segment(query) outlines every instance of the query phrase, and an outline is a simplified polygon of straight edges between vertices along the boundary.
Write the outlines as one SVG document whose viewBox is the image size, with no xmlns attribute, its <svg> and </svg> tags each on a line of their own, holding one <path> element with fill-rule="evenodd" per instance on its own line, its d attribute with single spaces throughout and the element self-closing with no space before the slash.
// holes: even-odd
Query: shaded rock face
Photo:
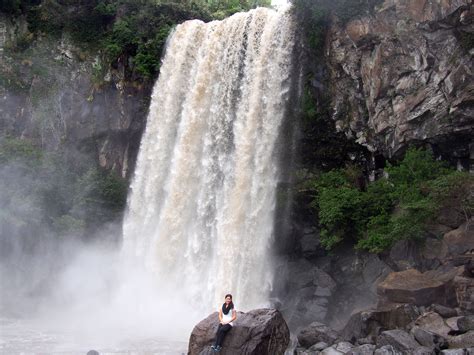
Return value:
<svg viewBox="0 0 474 355">
<path fill-rule="evenodd" d="M 338 128 L 356 137 L 358 141 L 373 150 L 391 156 L 403 151 L 409 144 L 424 142 L 431 144 L 437 151 L 469 168 L 472 138 L 474 130 L 474 97 L 471 53 L 462 40 L 463 36 L 473 36 L 473 10 L 468 0 L 448 1 L 404 0 L 387 0 L 374 10 L 373 15 L 353 20 L 345 25 L 334 23 L 329 34 L 327 51 L 331 85 L 333 116 Z"/>
<path fill-rule="evenodd" d="M 132 173 L 141 137 L 145 125 L 152 83 L 141 84 L 125 78 L 125 70 L 123 64 L 115 69 L 104 68 L 99 59 L 98 53 L 83 50 L 75 46 L 64 34 L 59 40 L 46 37 L 41 37 L 30 45 L 27 50 L 13 52 L 3 48 L 0 52 L 0 74 L 8 79 L 0 81 L 0 131 L 11 136 L 28 138 L 47 150 L 70 149 L 90 155 L 105 169 L 114 170 L 127 179 Z M 0 14 L 0 24 L 5 29 L 4 46 L 27 34 L 27 23 L 20 18 L 13 22 Z"/>
<path fill-rule="evenodd" d="M 223 348 L 219 354 L 228 355 L 236 354 L 257 355 L 262 355 L 283 354 L 288 346 L 290 338 L 290 335 L 288 327 L 280 312 L 274 309 L 257 309 L 246 313 L 238 312 L 237 317 L 233 327 L 227 334 L 224 340 Z M 215 312 L 199 323 L 194 328 L 189 339 L 188 355 L 194 355 L 212 353 L 210 347 L 214 342 L 218 324 L 218 313 Z"/>
</svg>

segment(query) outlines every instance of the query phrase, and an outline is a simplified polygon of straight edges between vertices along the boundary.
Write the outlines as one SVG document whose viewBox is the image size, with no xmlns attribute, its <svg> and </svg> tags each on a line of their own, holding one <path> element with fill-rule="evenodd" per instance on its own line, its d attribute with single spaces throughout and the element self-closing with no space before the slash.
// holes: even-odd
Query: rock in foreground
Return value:
<svg viewBox="0 0 474 355">
<path fill-rule="evenodd" d="M 223 348 L 219 354 L 224 355 L 238 354 L 247 355 L 274 355 L 283 354 L 288 346 L 290 338 L 290 333 L 287 325 L 280 312 L 274 309 L 257 309 L 246 313 L 238 312 L 237 319 L 234 323 L 234 327 L 228 332 L 223 344 Z M 189 342 L 188 355 L 197 355 L 212 354 L 210 347 L 213 343 L 217 329 L 218 323 L 218 314 L 215 312 L 197 324 L 192 331 Z"/>
</svg>

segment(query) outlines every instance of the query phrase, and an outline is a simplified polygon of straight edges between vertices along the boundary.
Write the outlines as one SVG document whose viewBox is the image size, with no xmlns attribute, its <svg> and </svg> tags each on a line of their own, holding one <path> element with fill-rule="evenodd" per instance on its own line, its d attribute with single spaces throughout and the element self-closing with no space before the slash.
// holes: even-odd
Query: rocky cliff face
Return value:
<svg viewBox="0 0 474 355">
<path fill-rule="evenodd" d="M 326 53 L 330 75 L 333 116 L 338 128 L 357 138 L 358 142 L 389 157 L 402 152 L 410 144 L 429 143 L 436 152 L 468 169 L 474 166 L 474 150 L 472 137 L 474 132 L 474 93 L 473 66 L 474 10 L 469 0 L 386 0 L 370 14 L 343 24 L 336 20 L 329 31 Z"/>
<path fill-rule="evenodd" d="M 142 84 L 128 80 L 125 76 L 124 66 L 120 64 L 114 69 L 106 68 L 99 59 L 98 52 L 92 49 L 78 48 L 64 33 L 61 38 L 40 37 L 27 45 L 25 49 L 21 48 L 23 42 L 32 41 L 32 35 L 28 32 L 26 22 L 21 19 L 13 19 L 0 15 L 0 129 L 3 134 L 30 138 L 44 148 L 53 150 L 60 149 L 73 149 L 92 154 L 103 168 L 114 170 L 127 179 L 132 172 L 141 136 L 145 123 L 152 83 Z"/>
</svg>

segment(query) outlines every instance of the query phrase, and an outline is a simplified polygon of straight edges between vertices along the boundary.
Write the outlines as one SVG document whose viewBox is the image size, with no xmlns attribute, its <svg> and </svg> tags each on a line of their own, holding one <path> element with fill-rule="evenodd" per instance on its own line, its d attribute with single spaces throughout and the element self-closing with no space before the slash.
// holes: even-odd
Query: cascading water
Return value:
<svg viewBox="0 0 474 355">
<path fill-rule="evenodd" d="M 124 224 L 123 254 L 134 260 L 142 262 L 154 273 L 156 282 L 161 288 L 178 289 L 181 296 L 189 297 L 204 311 L 216 307 L 226 293 L 232 293 L 242 310 L 267 304 L 273 276 L 270 262 L 269 247 L 272 237 L 278 169 L 278 155 L 275 148 L 290 96 L 292 65 L 292 53 L 295 41 L 293 24 L 289 12 L 260 8 L 246 13 L 239 13 L 223 21 L 210 22 L 190 21 L 178 26 L 169 41 L 158 80 L 154 88 L 146 130 L 142 140 Z"/>
</svg>

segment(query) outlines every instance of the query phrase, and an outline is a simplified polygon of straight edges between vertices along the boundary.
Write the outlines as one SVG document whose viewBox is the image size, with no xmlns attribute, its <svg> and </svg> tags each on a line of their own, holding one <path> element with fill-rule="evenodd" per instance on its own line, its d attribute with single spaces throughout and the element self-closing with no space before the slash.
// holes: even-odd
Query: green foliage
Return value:
<svg viewBox="0 0 474 355">
<path fill-rule="evenodd" d="M 59 235 L 73 235 L 82 236 L 85 230 L 114 220 L 120 217 L 126 203 L 127 186 L 126 181 L 114 173 L 101 170 L 88 160 L 74 154 L 45 152 L 35 146 L 27 140 L 4 137 L 0 139 L 0 223 L 9 234 L 32 235 L 41 235 L 41 233 L 55 233 Z"/>
<path fill-rule="evenodd" d="M 200 19 L 206 21 L 223 17 L 258 6 L 270 6 L 270 0 L 228 0 L 224 1 L 204 0 L 176 1 L 140 0 L 92 0 L 88 1 L 56 0 L 5 0 L 1 5 L 7 12 L 17 14 L 23 13 L 27 17 L 30 35 L 18 41 L 12 49 L 18 51 L 25 50 L 37 35 L 59 36 L 67 32 L 74 42 L 86 49 L 92 49 L 103 53 L 104 67 L 115 66 L 119 63 L 124 64 L 128 78 L 149 80 L 155 77 L 159 69 L 160 59 L 167 37 L 175 25 L 189 19 Z"/>
<path fill-rule="evenodd" d="M 466 173 L 458 172 L 447 168 L 443 162 L 434 160 L 431 154 L 425 150 L 409 149 L 399 165 L 389 165 L 386 169 L 387 177 L 371 183 L 367 187 L 359 185 L 360 173 L 351 168 L 334 170 L 312 178 L 306 183 L 315 196 L 311 206 L 317 210 L 322 231 L 321 236 L 323 245 L 330 249 L 345 239 L 353 239 L 356 243 L 356 247 L 377 253 L 387 249 L 397 241 L 403 239 L 421 239 L 425 234 L 426 226 L 429 221 L 437 216 L 438 211 L 448 207 L 461 209 L 467 219 L 474 213 L 474 200 L 471 192 L 474 186 L 474 177 Z"/>
</svg>

